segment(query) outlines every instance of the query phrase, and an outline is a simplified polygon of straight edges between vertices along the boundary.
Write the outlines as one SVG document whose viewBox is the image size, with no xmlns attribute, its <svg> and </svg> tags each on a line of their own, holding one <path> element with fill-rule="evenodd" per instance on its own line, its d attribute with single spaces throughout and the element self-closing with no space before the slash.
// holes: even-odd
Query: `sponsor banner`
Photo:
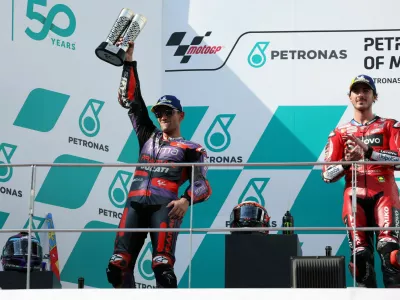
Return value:
<svg viewBox="0 0 400 300">
<path fill-rule="evenodd" d="M 158 125 L 150 109 L 162 94 L 172 94 L 181 100 L 185 113 L 181 135 L 198 143 L 206 150 L 210 166 L 207 175 L 214 193 L 208 201 L 194 206 L 193 221 L 187 213 L 181 227 L 227 228 L 232 208 L 243 201 L 256 201 L 265 207 L 270 215 L 272 228 L 280 226 L 284 213 L 290 209 L 297 226 L 317 227 L 344 226 L 341 219 L 342 181 L 328 185 L 323 182 L 319 167 L 287 165 L 280 167 L 222 167 L 217 164 L 236 163 L 318 162 L 323 159 L 325 146 L 333 128 L 352 119 L 352 109 L 347 95 L 351 79 L 359 74 L 369 74 L 375 81 L 379 96 L 374 108 L 379 116 L 400 119 L 395 98 L 400 82 L 400 23 L 390 12 L 400 8 L 400 4 L 392 0 L 389 9 L 369 18 L 355 18 L 353 14 L 368 15 L 376 4 L 373 0 L 325 3 L 315 0 L 299 5 L 294 1 L 282 2 L 255 0 L 245 5 L 239 0 L 161 2 L 157 4 L 124 0 L 100 4 L 96 1 L 25 0 L 17 1 L 10 0 L 0 4 L 0 17 L 8 24 L 0 34 L 4 44 L 2 94 L 0 105 L 0 228 L 28 228 L 28 201 L 33 194 L 35 200 L 33 228 L 46 228 L 46 217 L 50 212 L 56 228 L 90 229 L 95 228 L 115 229 L 119 225 L 132 182 L 135 169 L 124 165 L 137 162 L 139 145 L 126 110 L 118 104 L 117 95 L 122 70 L 98 59 L 93 51 L 105 39 L 120 10 L 125 6 L 147 17 L 148 23 L 134 44 L 142 93 L 153 122 Z M 57 233 L 57 244 L 52 234 L 36 233 L 45 249 L 58 249 L 52 263 L 59 273 L 63 288 L 76 288 L 77 278 L 84 276 L 86 287 L 111 288 L 104 271 L 112 254 L 116 233 L 109 232 Z M 192 263 L 191 287 L 220 288 L 224 286 L 224 235 L 230 233 L 181 233 L 177 241 L 175 270 L 180 288 L 189 284 L 189 263 Z M 321 255 L 328 244 L 336 255 L 349 255 L 346 232 L 298 232 L 304 255 Z M 154 254 L 149 234 L 139 254 L 134 272 L 136 287 L 153 289 L 157 284 L 151 267 Z M 71 163 L 97 164 L 90 167 L 37 167 L 34 194 L 30 188 L 31 168 L 1 167 L 5 163 Z M 381 129 L 364 138 L 365 143 L 374 146 L 383 145 Z M 142 170 L 165 172 L 169 168 L 148 166 Z M 118 168 L 107 168 L 104 163 L 122 163 Z M 388 212 L 398 224 L 398 211 Z M 381 275 L 377 256 L 377 275 L 381 287 Z M 213 263 L 212 275 L 203 261 Z M 8 236 L 0 235 L 0 246 Z M 348 284 L 353 284 L 347 272 Z"/>
</svg>

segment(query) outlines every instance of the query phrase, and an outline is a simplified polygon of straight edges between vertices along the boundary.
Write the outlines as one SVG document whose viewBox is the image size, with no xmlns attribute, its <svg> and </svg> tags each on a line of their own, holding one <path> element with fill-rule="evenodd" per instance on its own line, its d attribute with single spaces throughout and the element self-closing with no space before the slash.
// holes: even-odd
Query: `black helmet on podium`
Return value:
<svg viewBox="0 0 400 300">
<path fill-rule="evenodd" d="M 254 201 L 244 201 L 234 207 L 231 213 L 230 220 L 230 228 L 255 227 L 263 227 L 267 228 L 270 227 L 270 217 L 267 211 L 263 206 L 258 203 Z M 237 234 L 242 233 L 251 233 L 253 232 L 235 231 L 237 232 L 232 232 Z M 260 233 L 267 234 L 270 232 L 268 231 L 260 231 Z"/>
<path fill-rule="evenodd" d="M 28 267 L 27 263 L 28 259 L 28 233 L 24 232 L 21 232 L 8 238 L 4 247 L 1 254 L 1 260 L 2 266 L 4 271 L 26 271 Z M 40 242 L 36 237 L 32 236 L 31 239 L 31 270 L 34 271 L 38 270 L 42 270 L 43 252 Z"/>
</svg>

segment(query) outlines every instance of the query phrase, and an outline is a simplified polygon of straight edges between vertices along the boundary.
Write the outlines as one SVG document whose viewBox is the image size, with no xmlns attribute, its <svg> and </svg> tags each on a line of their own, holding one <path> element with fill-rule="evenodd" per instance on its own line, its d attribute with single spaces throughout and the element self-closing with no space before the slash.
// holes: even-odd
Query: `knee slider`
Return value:
<svg viewBox="0 0 400 300">
<path fill-rule="evenodd" d="M 375 277 L 374 264 L 374 259 L 372 251 L 368 248 L 360 247 L 355 250 L 356 252 L 356 281 L 359 283 L 369 287 L 372 287 L 376 285 Z M 351 259 L 349 266 L 350 273 L 354 275 L 353 266 L 354 268 L 353 256 L 352 254 Z"/>
<path fill-rule="evenodd" d="M 109 283 L 113 285 L 114 289 L 118 287 L 122 284 L 124 272 L 128 270 L 129 265 L 130 261 L 130 257 L 128 254 L 124 254 L 120 253 L 122 254 L 115 254 L 110 258 L 108 266 L 106 270 L 107 278 Z"/>
</svg>

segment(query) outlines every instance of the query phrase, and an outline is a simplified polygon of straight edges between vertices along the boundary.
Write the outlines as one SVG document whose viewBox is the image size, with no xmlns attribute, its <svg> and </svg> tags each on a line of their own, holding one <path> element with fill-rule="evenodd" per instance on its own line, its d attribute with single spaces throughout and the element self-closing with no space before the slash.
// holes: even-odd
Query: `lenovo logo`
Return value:
<svg viewBox="0 0 400 300">
<path fill-rule="evenodd" d="M 383 135 L 381 134 L 374 134 L 372 135 L 371 135 L 363 137 L 363 141 L 366 145 L 375 146 L 383 146 Z"/>
</svg>

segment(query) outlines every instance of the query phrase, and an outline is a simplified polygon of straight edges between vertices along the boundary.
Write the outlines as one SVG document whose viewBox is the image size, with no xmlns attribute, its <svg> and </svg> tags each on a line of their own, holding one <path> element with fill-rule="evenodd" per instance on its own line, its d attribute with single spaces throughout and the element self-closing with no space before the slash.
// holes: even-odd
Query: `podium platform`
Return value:
<svg viewBox="0 0 400 300">
<path fill-rule="evenodd" d="M 300 244 L 297 234 L 291 235 L 270 234 L 268 235 L 244 234 L 227 234 L 225 237 L 225 288 L 291 288 L 291 256 L 302 256 Z"/>
<path fill-rule="evenodd" d="M 34 271 L 30 273 L 30 289 L 61 289 L 61 284 L 58 279 L 52 271 Z M 10 271 L 0 271 L 0 289 L 26 289 L 26 279 L 27 275 L 26 272 Z"/>
</svg>

